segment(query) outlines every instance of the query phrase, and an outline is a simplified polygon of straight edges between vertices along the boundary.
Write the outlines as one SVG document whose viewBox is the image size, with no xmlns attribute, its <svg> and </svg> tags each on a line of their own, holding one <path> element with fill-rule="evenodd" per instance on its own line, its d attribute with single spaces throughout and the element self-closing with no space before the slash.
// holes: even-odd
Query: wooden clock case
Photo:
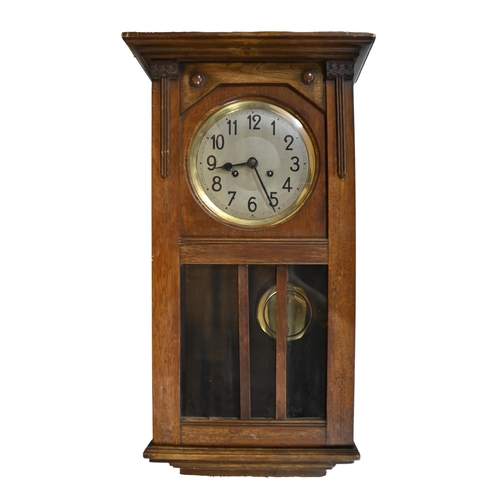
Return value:
<svg viewBox="0 0 500 500">
<path fill-rule="evenodd" d="M 151 461 L 168 462 L 188 475 L 320 476 L 337 464 L 350 463 L 360 458 L 353 439 L 355 309 L 355 215 L 353 86 L 376 37 L 367 33 L 135 33 L 129 32 L 122 37 L 152 81 L 152 195 L 153 265 L 153 438 L 143 455 Z M 285 223 L 262 229 L 242 229 L 225 224 L 208 214 L 193 195 L 187 173 L 188 151 L 196 127 L 208 112 L 238 98 L 264 98 L 292 110 L 308 127 L 313 137 L 318 168 L 313 192 L 302 208 Z M 189 416 L 183 415 L 183 314 L 182 295 L 184 266 L 233 266 L 237 277 L 235 314 L 238 324 L 237 371 L 239 399 L 238 415 L 228 419 L 217 415 Z M 286 294 L 289 266 L 323 266 L 326 286 L 324 413 L 320 418 L 287 418 L 287 373 L 300 367 L 287 365 Z M 254 313 L 250 308 L 249 275 L 253 266 L 275 266 L 277 294 L 277 328 L 274 352 L 274 408 L 272 418 L 253 418 L 250 365 L 259 361 L 250 354 L 250 320 Z"/>
</svg>

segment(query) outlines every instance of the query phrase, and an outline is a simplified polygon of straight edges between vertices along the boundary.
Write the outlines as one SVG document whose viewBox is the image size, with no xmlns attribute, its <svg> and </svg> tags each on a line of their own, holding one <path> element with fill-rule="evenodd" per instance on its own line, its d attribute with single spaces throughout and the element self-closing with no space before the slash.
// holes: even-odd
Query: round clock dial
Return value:
<svg viewBox="0 0 500 500">
<path fill-rule="evenodd" d="M 224 106 L 213 113 L 201 123 L 194 136 L 189 155 L 189 174 L 194 191 L 202 204 L 212 215 L 232 225 L 251 228 L 272 226 L 290 218 L 303 204 L 311 191 L 316 169 L 315 154 L 312 140 L 304 126 L 294 115 L 282 108 L 266 101 L 252 100 L 241 100 Z"/>
</svg>

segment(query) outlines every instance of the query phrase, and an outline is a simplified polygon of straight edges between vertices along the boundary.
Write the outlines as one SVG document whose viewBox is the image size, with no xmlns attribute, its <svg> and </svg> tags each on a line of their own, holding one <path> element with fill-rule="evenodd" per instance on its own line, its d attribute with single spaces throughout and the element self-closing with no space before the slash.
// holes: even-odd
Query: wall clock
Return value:
<svg viewBox="0 0 500 500">
<path fill-rule="evenodd" d="M 374 41 L 374 35 L 363 33 L 123 33 L 123 38 L 152 81 L 153 438 L 143 455 L 151 461 L 167 462 L 189 475 L 320 476 L 337 464 L 351 463 L 360 457 L 353 439 L 354 379 L 355 231 L 353 88 Z"/>
</svg>

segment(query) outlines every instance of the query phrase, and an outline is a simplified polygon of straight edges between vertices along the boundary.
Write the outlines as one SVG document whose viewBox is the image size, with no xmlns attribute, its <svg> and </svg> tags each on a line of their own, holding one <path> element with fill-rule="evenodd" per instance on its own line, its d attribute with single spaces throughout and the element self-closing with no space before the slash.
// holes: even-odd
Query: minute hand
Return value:
<svg viewBox="0 0 500 500">
<path fill-rule="evenodd" d="M 272 208 L 275 213 L 276 211 L 273 204 L 271 199 L 260 175 L 257 168 L 258 162 L 255 158 L 250 158 L 248 161 L 248 166 L 249 166 L 254 169 L 254 170 L 263 189 L 269 202 L 270 207 Z"/>
</svg>

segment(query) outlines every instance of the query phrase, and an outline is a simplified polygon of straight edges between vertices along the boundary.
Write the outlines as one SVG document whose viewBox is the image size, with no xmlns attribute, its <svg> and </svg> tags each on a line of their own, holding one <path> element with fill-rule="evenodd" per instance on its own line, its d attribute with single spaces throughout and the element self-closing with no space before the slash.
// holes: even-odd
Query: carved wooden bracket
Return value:
<svg viewBox="0 0 500 500">
<path fill-rule="evenodd" d="M 336 120 L 337 144 L 337 173 L 340 178 L 345 178 L 347 161 L 346 150 L 346 138 L 347 136 L 345 128 L 345 95 L 344 80 L 353 80 L 354 74 L 354 63 L 350 61 L 341 61 L 329 60 L 326 64 L 326 80 L 335 80 L 335 98 Z"/>
<path fill-rule="evenodd" d="M 176 61 L 158 60 L 151 60 L 150 65 L 151 75 L 152 79 L 167 78 L 178 78 L 178 64 Z"/>
<path fill-rule="evenodd" d="M 326 75 L 327 79 L 343 78 L 348 79 L 352 79 L 354 76 L 354 63 L 350 61 L 338 61 L 328 60 L 326 68 Z"/>
<path fill-rule="evenodd" d="M 168 171 L 170 147 L 170 133 L 169 128 L 172 93 L 171 84 L 171 80 L 177 80 L 179 75 L 179 67 L 177 61 L 161 60 L 152 60 L 150 63 L 151 76 L 153 80 L 160 80 L 160 136 L 160 173 L 162 178 L 168 177 Z"/>
</svg>

